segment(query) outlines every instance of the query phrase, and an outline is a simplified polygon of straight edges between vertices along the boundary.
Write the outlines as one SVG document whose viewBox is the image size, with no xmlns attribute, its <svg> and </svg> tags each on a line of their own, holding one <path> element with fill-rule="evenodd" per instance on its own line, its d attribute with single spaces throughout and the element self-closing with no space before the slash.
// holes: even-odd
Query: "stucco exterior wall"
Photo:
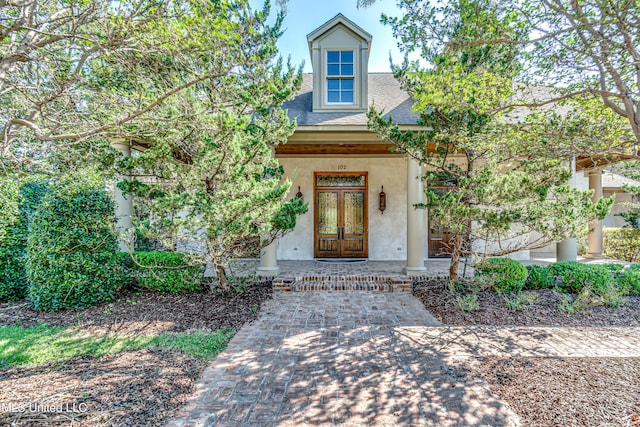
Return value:
<svg viewBox="0 0 640 427">
<path fill-rule="evenodd" d="M 633 197 L 631 194 L 624 192 L 615 192 L 604 190 L 603 193 L 603 197 L 609 197 L 613 194 L 615 194 L 615 199 L 614 204 L 610 212 L 607 216 L 603 221 L 603 225 L 606 227 L 623 227 L 627 225 L 623 218 L 616 215 L 629 209 L 621 205 L 622 203 L 629 202 L 633 202 Z"/>
<path fill-rule="evenodd" d="M 293 183 L 289 197 L 293 197 L 297 193 L 299 185 L 305 201 L 309 203 L 309 211 L 299 218 L 295 230 L 278 241 L 278 260 L 309 260 L 314 258 L 314 186 L 313 177 L 314 172 L 368 172 L 368 247 L 370 260 L 405 260 L 407 255 L 406 248 L 406 196 L 407 190 L 406 159 L 399 157 L 342 158 L 313 156 L 315 157 L 279 158 L 279 160 L 285 171 L 285 175 L 291 179 Z M 381 189 L 383 185 L 387 201 L 387 209 L 382 214 L 378 208 L 378 195 Z"/>
</svg>

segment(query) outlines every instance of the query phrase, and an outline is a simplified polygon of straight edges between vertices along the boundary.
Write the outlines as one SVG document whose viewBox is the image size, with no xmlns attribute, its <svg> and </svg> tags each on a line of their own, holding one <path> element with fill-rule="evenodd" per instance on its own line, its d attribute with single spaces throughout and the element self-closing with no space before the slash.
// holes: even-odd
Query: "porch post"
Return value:
<svg viewBox="0 0 640 427">
<path fill-rule="evenodd" d="M 261 248 L 260 253 L 260 263 L 259 267 L 256 272 L 257 275 L 263 277 L 270 277 L 277 276 L 280 270 L 277 264 L 277 241 L 274 240 L 271 244 Z"/>
<path fill-rule="evenodd" d="M 560 242 L 556 243 L 556 262 L 565 261 L 577 261 L 577 239 L 574 237 L 570 237 Z M 570 166 L 572 174 L 569 180 L 569 185 L 574 188 L 576 187 L 576 170 L 575 157 L 573 157 L 570 162 Z"/>
<path fill-rule="evenodd" d="M 416 209 L 414 205 L 423 202 L 422 168 L 420 163 L 412 157 L 408 155 L 407 167 L 407 264 L 403 271 L 405 275 L 412 276 L 420 275 L 427 270 L 424 265 L 425 255 L 426 232 L 425 215 L 425 209 Z"/>
<path fill-rule="evenodd" d="M 114 197 L 116 221 L 115 228 L 119 236 L 118 246 L 120 251 L 127 251 L 134 250 L 133 243 L 126 238 L 126 232 L 132 228 L 131 217 L 133 214 L 133 208 L 132 197 L 130 194 L 125 196 L 122 191 L 114 183 Z M 125 140 L 117 140 L 112 142 L 113 146 L 118 150 L 126 157 L 131 156 L 131 149 L 130 142 Z M 117 181 L 123 181 L 132 179 L 129 175 L 120 175 Z"/>
<path fill-rule="evenodd" d="M 262 247 L 262 241 L 264 236 L 261 236 L 260 263 L 258 269 L 256 270 L 256 274 L 261 277 L 273 277 L 277 276 L 280 270 L 277 264 L 277 240 L 273 240 L 269 245 Z M 271 157 L 275 159 L 275 148 L 271 147 Z"/>
<path fill-rule="evenodd" d="M 588 244 L 588 253 L 585 257 L 592 258 L 600 258 L 604 257 L 603 252 L 603 225 L 602 220 L 595 220 L 589 223 Z M 602 171 L 599 169 L 592 169 L 589 173 L 589 189 L 593 191 L 592 202 L 595 203 L 602 198 Z"/>
</svg>

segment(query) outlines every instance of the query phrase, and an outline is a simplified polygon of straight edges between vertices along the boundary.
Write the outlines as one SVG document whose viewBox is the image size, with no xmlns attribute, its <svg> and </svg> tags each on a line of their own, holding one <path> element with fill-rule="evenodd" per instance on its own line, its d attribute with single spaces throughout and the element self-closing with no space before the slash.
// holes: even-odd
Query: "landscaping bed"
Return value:
<svg viewBox="0 0 640 427">
<path fill-rule="evenodd" d="M 483 357 L 470 359 L 464 362 L 465 375 L 486 382 L 494 396 L 506 402 L 521 419 L 523 425 L 546 427 L 567 426 L 640 426 L 640 358 L 605 358 Z M 467 311 L 460 308 L 455 296 L 449 291 L 446 280 L 430 280 L 416 284 L 414 293 L 423 303 L 427 309 L 446 325 L 459 326 L 480 325 L 507 326 L 597 327 L 640 326 L 640 296 L 627 296 L 623 304 L 617 307 L 595 306 L 570 314 L 561 309 L 562 295 L 549 289 L 530 291 L 537 294 L 535 301 L 521 309 L 508 308 L 505 298 L 514 298 L 489 291 L 477 292 L 478 309 Z"/>
<path fill-rule="evenodd" d="M 523 426 L 555 427 L 560 426 L 621 426 L 635 427 L 640 426 L 640 358 L 488 358 L 472 360 L 469 375 L 484 380 L 494 395 L 509 404 L 520 417 Z"/>
<path fill-rule="evenodd" d="M 422 301 L 425 307 L 429 311 L 444 324 L 457 326 L 472 325 L 523 326 L 640 326 L 640 296 L 628 296 L 624 304 L 615 308 L 604 306 L 592 306 L 583 311 L 570 314 L 558 307 L 562 301 L 560 294 L 548 289 L 529 291 L 537 293 L 537 300 L 531 304 L 520 310 L 508 308 L 504 296 L 491 291 L 478 292 L 478 309 L 471 311 L 464 311 L 458 306 L 455 295 L 448 291 L 447 280 L 439 279 L 435 279 L 418 283 L 414 288 L 414 295 Z"/>
<path fill-rule="evenodd" d="M 97 357 L 91 356 L 80 356 L 60 362 L 0 369 L 0 400 L 4 406 L 0 414 L 0 425 L 40 426 L 45 425 L 101 426 L 124 425 L 129 426 L 164 425 L 173 411 L 181 407 L 189 397 L 207 362 L 172 351 L 144 349 Z"/>
<path fill-rule="evenodd" d="M 241 292 L 214 294 L 205 292 L 165 293 L 144 290 L 123 292 L 114 301 L 75 311 L 41 312 L 32 310 L 26 300 L 0 303 L 0 326 L 10 329 L 14 326 L 24 327 L 24 336 L 5 342 L 3 351 L 10 364 L 0 355 L 0 425 L 76 425 L 80 426 L 143 425 L 164 425 L 189 398 L 208 361 L 218 350 L 210 340 L 218 330 L 227 340 L 231 333 L 223 331 L 239 329 L 243 324 L 256 318 L 261 304 L 272 295 L 269 282 L 245 287 Z M 36 364 L 11 362 L 11 357 L 25 350 L 16 350 L 16 346 L 44 348 L 42 357 L 54 360 Z M 56 355 L 56 347 L 69 352 L 69 346 L 78 347 L 81 355 L 70 357 Z M 185 349 L 188 354 L 174 349 Z"/>
<path fill-rule="evenodd" d="M 41 323 L 45 323 L 51 326 L 76 327 L 98 331 L 102 330 L 126 334 L 154 334 L 162 332 L 181 332 L 196 329 L 237 329 L 247 322 L 256 318 L 259 307 L 271 294 L 271 283 L 264 283 L 245 287 L 241 293 L 233 291 L 221 294 L 206 292 L 164 293 L 146 290 L 121 292 L 115 300 L 80 310 L 63 310 L 55 312 L 33 311 L 26 300 L 0 303 L 0 325 L 10 325 L 31 326 Z"/>
</svg>

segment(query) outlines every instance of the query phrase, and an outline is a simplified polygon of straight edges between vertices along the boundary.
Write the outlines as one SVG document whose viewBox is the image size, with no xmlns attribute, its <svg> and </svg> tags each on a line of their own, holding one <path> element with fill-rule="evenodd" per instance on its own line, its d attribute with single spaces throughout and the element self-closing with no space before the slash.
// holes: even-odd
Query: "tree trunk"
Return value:
<svg viewBox="0 0 640 427">
<path fill-rule="evenodd" d="M 229 291 L 230 289 L 230 284 L 226 274 L 224 265 L 220 263 L 216 262 L 214 262 L 216 274 L 219 284 L 219 286 L 220 290 L 225 291 Z"/>
<path fill-rule="evenodd" d="M 457 273 L 458 268 L 461 251 L 462 251 L 463 237 L 462 235 L 456 235 L 453 247 L 451 254 L 451 261 L 449 271 L 449 282 L 452 283 L 457 280 L 458 271 Z"/>
</svg>

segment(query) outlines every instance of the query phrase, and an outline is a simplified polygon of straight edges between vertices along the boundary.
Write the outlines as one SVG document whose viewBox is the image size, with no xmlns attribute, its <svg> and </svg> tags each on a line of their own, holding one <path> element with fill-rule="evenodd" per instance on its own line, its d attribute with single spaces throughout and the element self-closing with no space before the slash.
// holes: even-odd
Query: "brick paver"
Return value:
<svg viewBox="0 0 640 427">
<path fill-rule="evenodd" d="M 448 327 L 440 325 L 415 297 L 405 293 L 356 292 L 295 292 L 277 294 L 263 307 L 260 318 L 240 331 L 206 371 L 192 400 L 170 425 L 177 426 L 213 425 L 262 426 L 338 425 L 423 426 L 518 426 L 518 418 L 507 405 L 492 396 L 485 384 L 466 376 L 463 359 L 482 356 L 640 357 L 640 335 L 638 328 L 560 328 Z"/>
<path fill-rule="evenodd" d="M 445 358 L 483 357 L 488 356 L 513 357 L 640 357 L 640 328 L 634 327 L 504 327 L 485 326 L 468 326 L 464 327 L 445 327 L 426 329 L 408 332 L 410 339 L 423 344 L 428 350 Z"/>
<path fill-rule="evenodd" d="M 459 371 L 437 355 L 425 355 L 421 344 L 412 340 L 413 333 L 440 325 L 415 297 L 405 293 L 360 292 L 301 292 L 276 294 L 263 308 L 259 319 L 241 330 L 205 372 L 192 402 L 179 414 L 183 418 L 173 421 L 173 426 L 210 425 L 220 426 L 229 425 L 387 425 L 511 425 L 514 418 L 506 406 L 491 396 L 484 385 L 469 380 L 464 385 L 459 382 Z"/>
</svg>

